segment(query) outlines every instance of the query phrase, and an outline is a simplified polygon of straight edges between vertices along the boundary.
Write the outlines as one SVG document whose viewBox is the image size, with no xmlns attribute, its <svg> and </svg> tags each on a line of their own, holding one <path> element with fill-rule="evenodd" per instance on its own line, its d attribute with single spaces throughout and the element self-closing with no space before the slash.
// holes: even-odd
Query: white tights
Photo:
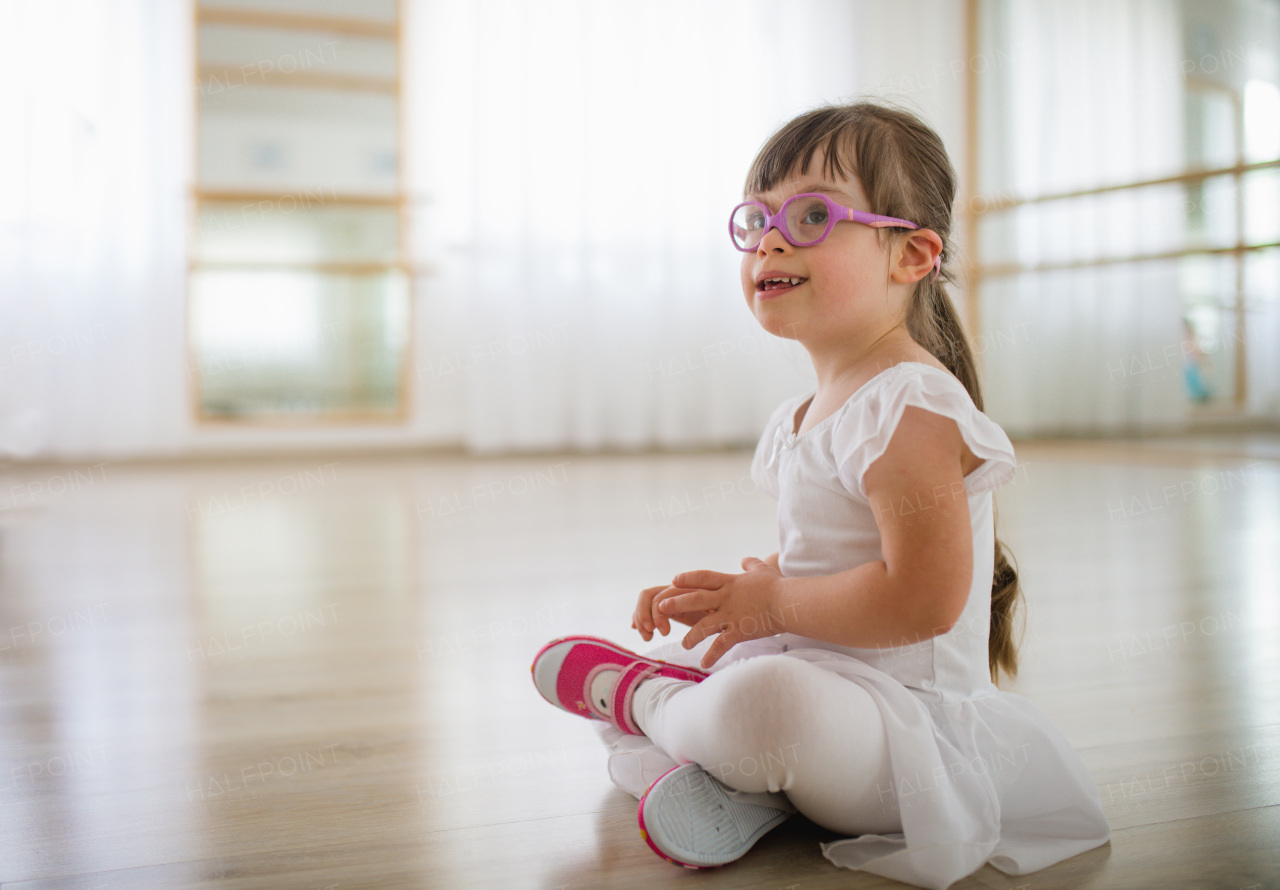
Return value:
<svg viewBox="0 0 1280 890">
<path fill-rule="evenodd" d="M 695 762 L 729 787 L 744 792 L 783 792 L 794 808 L 819 825 L 845 835 L 902 831 L 898 814 L 887 806 L 886 789 L 893 788 L 884 729 L 876 702 L 860 686 L 811 663 L 778 653 L 738 660 L 697 684 L 658 677 L 638 684 L 632 700 L 632 716 L 648 738 L 678 763 Z"/>
</svg>

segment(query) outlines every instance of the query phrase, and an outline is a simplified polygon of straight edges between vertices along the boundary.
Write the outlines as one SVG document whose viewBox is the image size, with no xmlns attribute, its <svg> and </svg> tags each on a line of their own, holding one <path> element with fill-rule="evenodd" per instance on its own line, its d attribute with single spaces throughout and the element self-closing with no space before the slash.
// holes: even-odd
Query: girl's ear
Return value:
<svg viewBox="0 0 1280 890">
<path fill-rule="evenodd" d="M 891 265 L 891 276 L 894 281 L 906 284 L 913 283 L 933 272 L 943 248 L 942 238 L 930 229 L 916 229 L 908 231 L 896 244 Z"/>
</svg>

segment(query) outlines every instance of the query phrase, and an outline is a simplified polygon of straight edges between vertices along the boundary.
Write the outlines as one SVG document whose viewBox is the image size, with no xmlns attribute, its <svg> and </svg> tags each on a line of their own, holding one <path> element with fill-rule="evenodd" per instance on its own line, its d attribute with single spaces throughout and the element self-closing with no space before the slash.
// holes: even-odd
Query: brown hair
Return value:
<svg viewBox="0 0 1280 890">
<path fill-rule="evenodd" d="M 927 275 L 917 283 L 907 309 L 906 326 L 913 339 L 932 354 L 962 383 L 980 412 L 983 401 L 971 349 L 943 281 L 954 281 L 947 265 L 953 254 L 949 238 L 957 179 L 940 137 L 910 111 L 863 100 L 850 105 L 822 107 L 801 115 L 780 128 L 761 149 L 747 175 L 745 193 L 758 193 L 770 190 L 794 173 L 806 174 L 815 155 L 821 154 L 823 174 L 829 178 L 859 178 L 874 213 L 910 220 L 937 233 L 943 241 L 941 276 Z M 995 544 L 989 635 L 989 668 L 994 682 L 1001 669 L 1010 676 L 1016 675 L 1017 651 L 1012 618 L 1021 593 L 1018 576 L 1007 547 L 997 537 Z M 877 229 L 884 238 L 890 230 Z"/>
</svg>

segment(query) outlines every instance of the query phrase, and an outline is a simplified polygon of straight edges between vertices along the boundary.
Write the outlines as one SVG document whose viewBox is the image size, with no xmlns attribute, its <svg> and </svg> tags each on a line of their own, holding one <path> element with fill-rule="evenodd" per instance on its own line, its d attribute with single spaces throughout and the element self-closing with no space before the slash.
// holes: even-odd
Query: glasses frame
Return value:
<svg viewBox="0 0 1280 890">
<path fill-rule="evenodd" d="M 877 228 L 897 227 L 915 230 L 922 227 L 906 220 L 858 210 L 838 204 L 823 193 L 802 193 L 790 197 L 781 204 L 777 213 L 770 213 L 767 206 L 757 201 L 744 201 L 734 207 L 729 220 L 729 233 L 734 247 L 741 252 L 755 252 L 771 228 L 777 228 L 787 242 L 796 247 L 810 247 L 825 241 L 839 221 L 851 221 Z M 810 241 L 798 241 L 786 226 L 786 213 L 790 203 L 803 198 L 816 198 L 822 201 L 828 210 L 828 221 L 825 229 L 819 237 Z M 759 242 L 749 247 L 740 247 L 734 234 L 735 228 L 733 220 L 739 210 L 747 206 L 759 207 L 763 214 L 764 223 Z M 941 259 L 941 253 L 934 262 L 934 276 L 940 273 Z"/>
</svg>

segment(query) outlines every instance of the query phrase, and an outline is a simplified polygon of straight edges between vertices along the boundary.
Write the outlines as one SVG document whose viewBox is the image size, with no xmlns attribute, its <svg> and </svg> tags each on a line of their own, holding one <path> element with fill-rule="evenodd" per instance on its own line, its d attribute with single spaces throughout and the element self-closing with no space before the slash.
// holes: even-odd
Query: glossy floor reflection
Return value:
<svg viewBox="0 0 1280 890">
<path fill-rule="evenodd" d="M 775 550 L 772 502 L 750 483 L 747 453 L 509 459 L 326 458 L 166 465 L 12 466 L 0 469 L 0 884 L 22 888 L 209 887 L 639 887 L 691 882 L 718 887 L 888 887 L 892 882 L 833 868 L 818 853 L 826 833 L 799 820 L 782 827 L 733 867 L 696 875 L 658 860 L 637 836 L 634 801 L 609 785 L 593 728 L 545 706 L 528 682 L 528 661 L 545 640 L 570 632 L 632 640 L 628 619 L 636 591 L 689 567 L 734 568 L 742 556 Z M 1021 445 L 1019 477 L 999 498 L 1001 531 L 1019 560 L 1029 604 L 1021 677 L 1010 688 L 1033 699 L 1063 727 L 1096 778 L 1115 832 L 1113 845 L 1021 879 L 985 869 L 956 887 L 1272 886 L 1280 867 L 1280 453 L 1275 436 L 1209 440 Z"/>
</svg>

